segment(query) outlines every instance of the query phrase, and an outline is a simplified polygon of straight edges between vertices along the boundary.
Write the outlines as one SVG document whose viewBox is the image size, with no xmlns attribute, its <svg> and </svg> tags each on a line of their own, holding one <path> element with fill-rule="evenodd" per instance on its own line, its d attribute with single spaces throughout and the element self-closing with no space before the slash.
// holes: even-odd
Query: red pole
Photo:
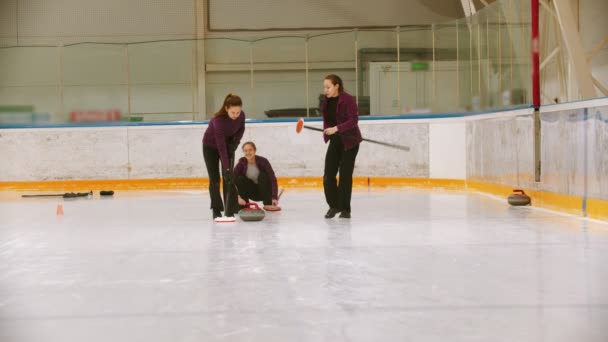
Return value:
<svg viewBox="0 0 608 342">
<path fill-rule="evenodd" d="M 541 131 L 540 108 L 541 101 L 540 98 L 540 79 L 539 46 L 539 0 L 531 0 L 531 44 L 532 66 L 532 85 L 533 105 L 535 110 L 534 115 L 534 154 L 535 176 L 535 182 L 541 182 L 541 161 L 540 157 L 541 153 Z"/>
<path fill-rule="evenodd" d="M 540 77 L 539 46 L 539 0 L 531 0 L 531 43 L 532 65 L 532 86 L 533 104 L 534 108 L 539 108 L 541 103 L 540 98 Z"/>
</svg>

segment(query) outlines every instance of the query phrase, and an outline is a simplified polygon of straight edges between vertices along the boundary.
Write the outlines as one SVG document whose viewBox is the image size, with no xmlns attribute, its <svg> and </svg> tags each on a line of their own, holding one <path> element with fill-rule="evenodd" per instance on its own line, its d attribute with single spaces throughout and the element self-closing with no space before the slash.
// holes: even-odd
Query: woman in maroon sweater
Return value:
<svg viewBox="0 0 608 342">
<path fill-rule="evenodd" d="M 221 108 L 210 121 L 208 127 L 203 136 L 203 154 L 209 178 L 209 192 L 211 200 L 211 206 L 213 218 L 220 217 L 221 213 L 225 209 L 225 216 L 231 217 L 237 209 L 237 196 L 236 191 L 231 191 L 231 196 L 227 200 L 227 208 L 224 207 L 220 193 L 219 187 L 220 177 L 220 160 L 222 173 L 224 198 L 226 198 L 229 187 L 233 181 L 230 177 L 235 151 L 239 144 L 245 129 L 245 114 L 242 110 L 242 101 L 240 97 L 231 93 L 227 95 Z"/>
<path fill-rule="evenodd" d="M 239 191 L 239 196 L 238 200 L 240 205 L 245 205 L 249 200 L 262 201 L 266 210 L 278 210 L 278 189 L 277 180 L 270 162 L 265 158 L 256 154 L 257 148 L 253 142 L 245 142 L 242 146 L 244 155 L 237 164 L 234 171 L 237 187 Z"/>
<path fill-rule="evenodd" d="M 326 200 L 330 207 L 324 218 L 332 218 L 340 211 L 340 218 L 351 218 L 352 177 L 356 158 L 362 138 L 358 125 L 358 108 L 354 97 L 346 92 L 341 78 L 333 73 L 324 78 L 324 91 L 326 96 L 321 106 L 321 112 L 323 116 L 324 141 L 329 143 L 325 158 L 324 174 L 323 181 Z M 339 171 L 339 184 L 335 178 Z"/>
</svg>

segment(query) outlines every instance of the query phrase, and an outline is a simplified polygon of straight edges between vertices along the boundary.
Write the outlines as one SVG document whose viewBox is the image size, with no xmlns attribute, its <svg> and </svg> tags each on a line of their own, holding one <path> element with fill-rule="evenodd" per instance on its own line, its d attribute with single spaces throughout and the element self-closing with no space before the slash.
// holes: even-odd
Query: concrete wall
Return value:
<svg viewBox="0 0 608 342">
<path fill-rule="evenodd" d="M 526 188 L 533 186 L 534 182 L 533 151 L 533 117 L 529 112 L 518 115 L 505 115 L 492 118 L 487 118 L 467 122 L 467 179 L 483 182 L 516 186 Z"/>
<path fill-rule="evenodd" d="M 0 130 L 0 157 L 11 162 L 0 164 L 0 181 L 22 181 L 84 179 L 126 179 L 207 177 L 201 150 L 201 138 L 206 128 L 206 124 L 196 125 L 166 125 L 133 127 L 8 129 Z M 462 121 L 406 120 L 361 120 L 360 126 L 364 136 L 374 139 L 409 146 L 412 151 L 406 152 L 369 143 L 362 143 L 355 169 L 355 176 L 366 176 L 464 179 L 466 167 L 465 162 L 465 126 Z M 258 153 L 270 159 L 279 177 L 322 177 L 325 146 L 320 132 L 308 130 L 295 134 L 295 123 L 249 123 L 242 141 L 253 140 L 258 147 Z M 318 121 L 309 124 L 320 126 Z"/>
<path fill-rule="evenodd" d="M 167 125 L 134 127 L 9 129 L 0 130 L 0 156 L 4 161 L 0 166 L 0 181 L 26 181 L 80 179 L 127 179 L 207 177 L 202 157 L 201 140 L 207 125 Z M 410 146 L 412 151 L 406 152 L 366 143 L 361 146 L 355 170 L 357 176 L 429 177 L 429 122 L 410 123 L 405 120 L 389 122 L 379 121 L 362 122 L 361 128 L 364 135 L 376 139 Z M 253 140 L 258 147 L 258 153 L 270 159 L 279 177 L 320 177 L 323 173 L 323 164 L 326 147 L 319 132 L 306 130 L 296 135 L 295 123 L 268 123 L 248 124 L 242 141 Z M 438 155 L 455 147 L 444 141 L 435 144 L 434 150 Z M 448 178 L 463 178 L 461 174 L 455 173 L 450 177 L 449 168 L 440 174 Z M 310 124 L 319 125 L 319 121 Z M 464 156 L 464 148 L 460 152 Z"/>
<path fill-rule="evenodd" d="M 602 199 L 608 199 L 608 100 L 596 101 L 594 105 L 588 108 L 574 108 L 570 105 L 553 106 L 547 107 L 542 115 L 543 132 L 542 141 L 543 146 L 541 160 L 543 166 L 542 183 L 544 189 L 551 192 Z"/>
</svg>

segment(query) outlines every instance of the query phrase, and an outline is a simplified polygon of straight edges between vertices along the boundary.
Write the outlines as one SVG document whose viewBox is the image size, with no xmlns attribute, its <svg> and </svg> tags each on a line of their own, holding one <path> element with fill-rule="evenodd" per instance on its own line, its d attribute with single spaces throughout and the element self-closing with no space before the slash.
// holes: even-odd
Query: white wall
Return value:
<svg viewBox="0 0 608 342">
<path fill-rule="evenodd" d="M 382 0 L 381 2 L 364 0 L 336 0 L 332 1 L 314 0 L 303 1 L 295 0 L 272 1 L 268 0 L 235 0 L 231 1 L 217 0 L 209 0 L 210 20 L 210 29 L 227 29 L 231 30 L 240 29 L 345 27 L 364 26 L 418 25 L 444 21 L 463 15 L 459 1 L 443 0 L 436 0 L 429 2 L 414 0 Z M 229 18 L 234 20 L 225 20 Z"/>
<path fill-rule="evenodd" d="M 59 40 L 65 44 L 82 41 L 116 41 L 121 42 L 139 40 L 187 38 L 193 38 L 195 34 L 194 0 L 151 1 L 147 0 L 107 0 L 103 1 L 87 0 L 16 0 L 18 4 L 18 12 L 17 21 L 20 43 L 25 45 L 30 44 L 48 43 L 53 44 Z"/>
<path fill-rule="evenodd" d="M 16 45 L 17 27 L 17 17 L 16 13 L 17 5 L 17 0 L 4 0 L 0 2 L 0 47 L 3 46 Z"/>
<path fill-rule="evenodd" d="M 430 123 L 429 128 L 429 152 L 430 178 L 447 179 L 466 179 L 466 165 L 467 161 L 466 154 L 466 123 L 460 119 L 456 119 L 451 122 L 441 123 Z"/>
</svg>

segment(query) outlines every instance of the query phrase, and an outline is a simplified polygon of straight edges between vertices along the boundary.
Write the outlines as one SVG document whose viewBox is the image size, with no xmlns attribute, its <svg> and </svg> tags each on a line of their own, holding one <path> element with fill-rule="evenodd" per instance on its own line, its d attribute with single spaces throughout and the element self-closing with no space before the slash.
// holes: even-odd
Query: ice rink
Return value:
<svg viewBox="0 0 608 342">
<path fill-rule="evenodd" d="M 118 191 L 113 199 L 98 198 L 67 200 L 59 198 L 20 199 L 17 193 L 0 194 L 0 342 L 128 341 L 132 342 L 207 341 L 608 341 L 608 224 L 526 207 L 509 207 L 505 200 L 472 193 L 417 190 L 354 191 L 352 219 L 324 219 L 326 208 L 322 191 L 287 190 L 281 200 L 283 212 L 268 213 L 262 222 L 213 223 L 206 191 Z M 57 203 L 63 205 L 64 216 L 56 216 Z"/>
</svg>

